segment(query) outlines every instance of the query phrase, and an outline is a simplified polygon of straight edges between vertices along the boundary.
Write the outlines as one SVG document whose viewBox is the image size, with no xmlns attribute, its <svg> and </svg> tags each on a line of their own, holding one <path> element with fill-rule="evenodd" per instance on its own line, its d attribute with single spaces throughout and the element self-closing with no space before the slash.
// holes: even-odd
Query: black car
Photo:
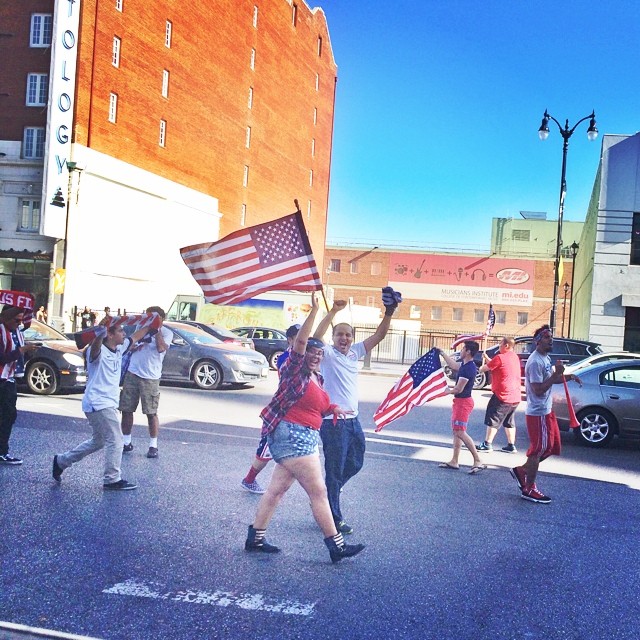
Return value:
<svg viewBox="0 0 640 640">
<path fill-rule="evenodd" d="M 33 347 L 26 352 L 25 361 L 24 376 L 17 379 L 18 385 L 26 385 L 31 392 L 43 395 L 49 395 L 61 391 L 67 391 L 78 388 L 82 388 L 86 385 L 87 377 L 82 351 L 77 348 L 74 342 L 46 324 L 33 320 L 29 328 L 24 331 L 25 345 Z"/>
<path fill-rule="evenodd" d="M 276 363 L 278 358 L 288 347 L 288 343 L 285 333 L 279 330 L 263 327 L 241 327 L 232 329 L 233 332 L 242 337 L 249 338 L 253 341 L 255 350 L 263 354 L 266 358 L 269 364 L 272 369 L 277 369 Z"/>
<path fill-rule="evenodd" d="M 594 342 L 562 338 L 553 338 L 553 350 L 549 355 L 553 364 L 559 359 L 564 364 L 571 364 L 602 352 L 601 346 Z M 529 354 L 535 350 L 535 345 L 532 336 L 519 336 L 514 338 L 515 342 L 515 351 L 520 359 L 522 383 L 524 383 L 524 370 Z M 490 371 L 478 373 L 474 381 L 474 389 L 481 389 L 490 384 L 491 380 Z M 486 350 L 486 354 L 491 359 L 499 353 L 499 343 Z M 479 367 L 484 363 L 483 352 L 479 351 L 474 358 L 475 364 Z M 447 367 L 445 371 L 450 378 L 456 377 Z M 459 352 L 452 355 L 455 360 L 459 361 Z"/>
</svg>

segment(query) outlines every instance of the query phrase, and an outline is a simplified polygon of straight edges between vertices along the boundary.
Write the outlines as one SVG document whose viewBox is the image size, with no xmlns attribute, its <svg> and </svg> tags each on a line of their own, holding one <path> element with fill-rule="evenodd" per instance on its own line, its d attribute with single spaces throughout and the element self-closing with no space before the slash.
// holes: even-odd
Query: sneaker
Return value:
<svg viewBox="0 0 640 640">
<path fill-rule="evenodd" d="M 547 504 L 551 502 L 551 498 L 545 495 L 539 491 L 534 483 L 527 488 L 522 490 L 521 497 L 526 500 L 538 503 Z"/>
<path fill-rule="evenodd" d="M 266 490 L 256 481 L 248 483 L 244 478 L 241 482 L 241 486 L 246 490 L 252 493 L 257 494 L 264 494 Z"/>
<path fill-rule="evenodd" d="M 146 455 L 147 458 L 157 458 L 158 456 L 158 448 L 156 447 L 149 447 L 148 451 Z"/>
<path fill-rule="evenodd" d="M 493 449 L 492 444 L 487 442 L 488 441 L 484 441 L 479 445 L 475 448 L 479 451 L 483 451 L 488 452 L 493 451 Z"/>
<path fill-rule="evenodd" d="M 522 467 L 515 467 L 509 470 L 512 476 L 516 481 L 521 492 L 524 488 L 526 483 L 526 475 Z"/>
<path fill-rule="evenodd" d="M 64 470 L 63 468 L 59 466 L 57 459 L 59 458 L 56 454 L 53 458 L 52 474 L 55 481 L 57 482 L 61 482 L 61 476 Z"/>
<path fill-rule="evenodd" d="M 103 488 L 106 490 L 133 490 L 137 488 L 137 485 L 129 482 L 123 479 L 116 482 L 103 484 Z"/>
<path fill-rule="evenodd" d="M 514 444 L 507 444 L 506 446 L 502 447 L 501 451 L 505 452 L 510 453 L 514 453 L 518 452 Z"/>
<path fill-rule="evenodd" d="M 13 457 L 7 454 L 3 454 L 5 455 L 0 455 L 0 464 L 13 465 L 19 465 L 23 464 L 23 460 L 22 459 Z"/>
<path fill-rule="evenodd" d="M 347 521 L 341 520 L 343 521 L 336 522 L 336 528 L 338 532 L 345 534 L 352 534 L 353 532 L 353 527 L 352 527 L 345 522 Z"/>
<path fill-rule="evenodd" d="M 123 452 L 126 453 L 133 451 L 133 447 L 134 448 L 132 443 L 128 443 L 130 444 L 124 444 L 123 448 Z"/>
</svg>

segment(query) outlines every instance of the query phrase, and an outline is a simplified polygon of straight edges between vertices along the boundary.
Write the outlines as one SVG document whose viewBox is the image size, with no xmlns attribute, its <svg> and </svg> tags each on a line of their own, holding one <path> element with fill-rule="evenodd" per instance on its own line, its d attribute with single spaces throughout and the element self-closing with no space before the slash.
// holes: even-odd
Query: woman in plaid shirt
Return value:
<svg viewBox="0 0 640 640">
<path fill-rule="evenodd" d="M 266 529 L 281 499 L 297 479 L 309 497 L 313 515 L 322 531 L 333 562 L 355 555 L 364 549 L 364 545 L 347 545 L 336 528 L 329 505 L 318 452 L 319 430 L 324 416 L 333 415 L 335 420 L 345 414 L 337 405 L 331 404 L 328 396 L 322 387 L 323 381 L 319 371 L 324 345 L 319 339 L 309 338 L 319 306 L 314 292 L 312 296 L 312 309 L 296 336 L 290 355 L 280 371 L 280 382 L 274 397 L 261 413 L 263 424 L 262 434 L 267 436 L 272 458 L 277 462 L 269 487 L 259 502 L 253 525 L 249 526 L 245 550 L 276 554 L 280 549 L 265 540 Z"/>
</svg>

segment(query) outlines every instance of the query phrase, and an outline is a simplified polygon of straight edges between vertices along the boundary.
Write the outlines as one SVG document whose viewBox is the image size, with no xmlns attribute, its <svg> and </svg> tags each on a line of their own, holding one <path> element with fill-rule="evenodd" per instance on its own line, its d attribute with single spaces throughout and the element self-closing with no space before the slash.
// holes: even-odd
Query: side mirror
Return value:
<svg viewBox="0 0 640 640">
<path fill-rule="evenodd" d="M 173 345 L 179 346 L 183 346 L 187 345 L 187 343 L 182 337 L 175 335 L 174 336 L 172 342 Z"/>
</svg>

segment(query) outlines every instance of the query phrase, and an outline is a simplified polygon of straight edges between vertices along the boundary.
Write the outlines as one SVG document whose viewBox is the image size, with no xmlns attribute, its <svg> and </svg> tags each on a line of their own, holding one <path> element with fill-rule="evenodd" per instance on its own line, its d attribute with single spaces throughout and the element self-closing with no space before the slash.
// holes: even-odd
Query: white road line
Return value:
<svg viewBox="0 0 640 640">
<path fill-rule="evenodd" d="M 194 604 L 222 606 L 223 607 L 235 606 L 244 609 L 294 615 L 311 616 L 314 611 L 315 603 L 302 603 L 294 600 L 272 601 L 267 601 L 263 595 L 259 594 L 237 593 L 218 590 L 212 593 L 199 590 L 178 591 L 174 592 L 164 590 L 158 583 L 139 581 L 135 579 L 129 579 L 104 590 L 101 593 L 149 598 Z"/>
</svg>

